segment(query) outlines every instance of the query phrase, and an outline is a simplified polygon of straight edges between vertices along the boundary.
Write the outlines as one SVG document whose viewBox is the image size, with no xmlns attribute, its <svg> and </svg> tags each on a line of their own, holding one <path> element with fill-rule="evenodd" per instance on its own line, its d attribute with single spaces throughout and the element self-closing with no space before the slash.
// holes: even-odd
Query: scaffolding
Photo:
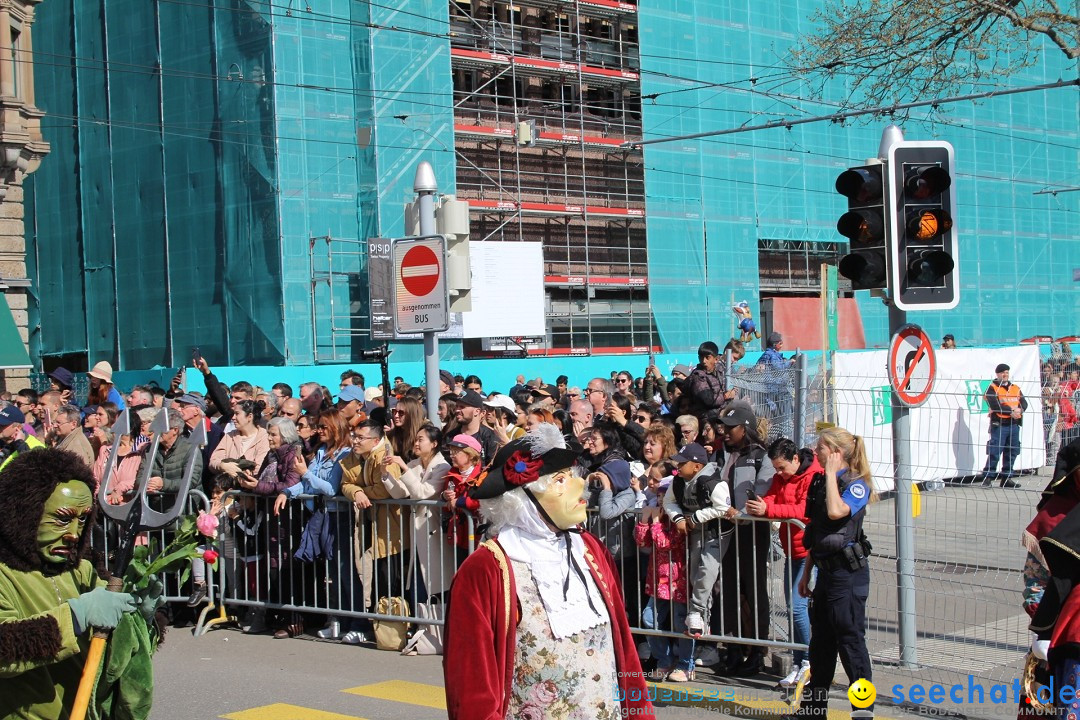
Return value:
<svg viewBox="0 0 1080 720">
<path fill-rule="evenodd" d="M 530 355 L 645 352 L 656 338 L 649 300 L 643 155 L 640 150 L 623 148 L 624 142 L 642 137 L 636 4 L 606 0 L 499 2 L 491 0 L 450 0 L 450 23 L 458 197 L 470 201 L 472 240 L 527 241 L 543 243 L 548 329 L 544 344 L 527 348 Z M 482 344 L 466 342 L 465 351 L 469 356 L 485 356 Z"/>
</svg>

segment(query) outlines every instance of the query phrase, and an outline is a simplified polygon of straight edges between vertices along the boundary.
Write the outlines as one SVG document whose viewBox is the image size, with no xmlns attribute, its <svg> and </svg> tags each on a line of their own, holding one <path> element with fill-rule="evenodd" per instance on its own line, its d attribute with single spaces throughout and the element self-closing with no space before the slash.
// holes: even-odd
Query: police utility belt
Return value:
<svg viewBox="0 0 1080 720">
<path fill-rule="evenodd" d="M 814 564 L 818 567 L 827 571 L 843 569 L 853 572 L 861 569 L 867 565 L 872 549 L 868 540 L 863 539 L 845 547 L 836 552 L 821 558 L 814 556 Z"/>
</svg>

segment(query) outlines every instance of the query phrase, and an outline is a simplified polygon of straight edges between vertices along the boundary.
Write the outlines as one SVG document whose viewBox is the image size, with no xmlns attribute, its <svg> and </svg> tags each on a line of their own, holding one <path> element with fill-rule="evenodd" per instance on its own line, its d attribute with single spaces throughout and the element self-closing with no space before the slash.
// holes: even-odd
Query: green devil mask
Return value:
<svg viewBox="0 0 1080 720">
<path fill-rule="evenodd" d="M 49 566 L 69 563 L 72 557 L 77 554 L 79 542 L 93 506 L 93 498 L 90 488 L 83 482 L 76 480 L 68 480 L 57 485 L 46 501 L 37 531 L 37 544 L 42 560 Z"/>
</svg>

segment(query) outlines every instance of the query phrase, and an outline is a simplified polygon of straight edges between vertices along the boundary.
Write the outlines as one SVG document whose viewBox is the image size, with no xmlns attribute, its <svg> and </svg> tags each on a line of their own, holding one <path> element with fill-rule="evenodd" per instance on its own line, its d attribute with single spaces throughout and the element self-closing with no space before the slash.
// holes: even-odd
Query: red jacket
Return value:
<svg viewBox="0 0 1080 720">
<path fill-rule="evenodd" d="M 778 473 L 774 477 L 770 489 L 762 499 L 766 506 L 765 516 L 774 519 L 795 519 L 801 521 L 804 526 L 810 522 L 806 514 L 806 499 L 811 480 L 814 475 L 825 472 L 810 449 L 804 448 L 799 451 L 800 466 L 796 474 L 785 480 Z M 782 523 L 780 529 L 780 539 L 786 555 L 793 560 L 801 560 L 808 554 L 802 543 L 803 530 L 790 523 Z"/>
<path fill-rule="evenodd" d="M 516 632 L 520 614 L 512 565 L 496 541 L 486 542 L 467 558 L 454 577 L 444 636 L 444 682 L 449 720 L 505 720 L 514 674 Z M 642 672 L 634 639 L 630 632 L 617 568 L 611 555 L 595 536 L 585 532 L 581 536 L 586 544 L 586 559 L 593 577 L 603 596 L 610 618 L 623 715 L 627 717 L 654 718 L 649 691 Z"/>
<path fill-rule="evenodd" d="M 483 470 L 483 466 L 478 462 L 473 468 L 468 478 L 463 478 L 461 471 L 453 467 L 448 471 L 446 488 L 455 491 L 456 500 L 443 510 L 446 521 L 446 536 L 448 544 L 462 549 L 473 550 L 477 544 L 476 539 L 480 537 L 477 529 L 481 521 L 479 502 L 465 494 L 470 482 L 475 480 Z M 472 526 L 470 533 L 470 517 Z"/>
</svg>

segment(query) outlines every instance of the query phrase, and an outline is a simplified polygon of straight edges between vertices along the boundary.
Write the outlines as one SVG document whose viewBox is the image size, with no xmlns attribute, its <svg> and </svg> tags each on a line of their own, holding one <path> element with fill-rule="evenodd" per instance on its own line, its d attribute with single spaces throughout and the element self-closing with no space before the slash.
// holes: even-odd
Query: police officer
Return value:
<svg viewBox="0 0 1080 720">
<path fill-rule="evenodd" d="M 810 597 L 810 568 L 818 569 L 810 606 L 811 638 L 809 647 L 810 677 L 798 716 L 825 718 L 829 691 L 834 676 L 837 656 L 841 659 L 850 684 L 860 679 L 872 680 L 872 669 L 865 638 L 866 617 L 865 610 L 869 589 L 868 557 L 871 549 L 862 529 L 867 504 L 873 499 L 870 470 L 862 438 L 838 427 L 821 430 L 816 451 L 825 471 L 813 477 L 808 491 L 806 514 L 810 521 L 804 533 L 804 544 L 810 554 L 798 590 L 803 597 Z"/>
<path fill-rule="evenodd" d="M 1022 423 L 1023 413 L 1028 409 L 1028 404 L 1019 387 L 1010 382 L 1010 366 L 1002 362 L 995 369 L 996 376 L 984 394 L 984 398 L 990 410 L 989 440 L 987 446 L 987 461 L 983 471 L 983 487 L 991 487 L 995 477 L 1000 478 L 1000 487 L 1015 488 L 1020 486 L 1012 478 L 1015 461 L 1020 452 L 1020 430 Z M 999 457 L 1001 461 L 1001 472 L 997 473 Z"/>
</svg>

